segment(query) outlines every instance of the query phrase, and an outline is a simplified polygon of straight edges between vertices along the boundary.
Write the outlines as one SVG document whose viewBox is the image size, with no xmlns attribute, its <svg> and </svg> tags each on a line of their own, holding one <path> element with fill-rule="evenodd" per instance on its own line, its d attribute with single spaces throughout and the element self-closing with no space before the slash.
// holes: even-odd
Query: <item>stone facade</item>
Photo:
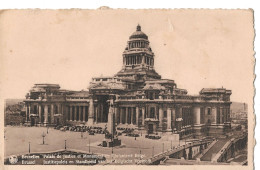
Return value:
<svg viewBox="0 0 260 170">
<path fill-rule="evenodd" d="M 224 88 L 203 88 L 197 96 L 188 95 L 187 90 L 178 88 L 174 80 L 164 79 L 155 71 L 154 67 L 155 57 L 149 44 L 148 36 L 141 31 L 141 27 L 138 25 L 136 30 L 130 37 L 126 47 L 123 53 L 123 67 L 118 73 L 111 77 L 94 77 L 90 83 L 88 91 L 74 91 L 62 90 L 58 84 L 35 84 L 26 97 L 25 103 L 26 109 L 26 120 L 28 124 L 44 126 L 61 124 L 64 125 L 68 124 L 73 125 L 82 124 L 91 126 L 101 123 L 116 124 L 119 126 L 129 125 L 140 129 L 146 129 L 148 133 L 162 132 L 171 133 L 177 133 L 181 135 L 194 134 L 206 134 L 223 133 L 230 129 L 230 99 L 231 91 Z"/>
</svg>

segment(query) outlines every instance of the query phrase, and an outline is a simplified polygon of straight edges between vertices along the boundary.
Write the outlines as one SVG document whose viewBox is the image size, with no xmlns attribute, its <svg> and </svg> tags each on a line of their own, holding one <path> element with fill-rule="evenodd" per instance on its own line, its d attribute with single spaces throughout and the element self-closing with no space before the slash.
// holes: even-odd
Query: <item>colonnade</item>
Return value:
<svg viewBox="0 0 260 170">
<path fill-rule="evenodd" d="M 184 106 L 180 104 L 172 106 L 164 104 L 160 105 L 156 105 L 152 106 L 151 105 L 141 106 L 134 105 L 122 106 L 118 106 L 114 107 L 115 119 L 116 124 L 130 124 L 140 126 L 145 126 L 145 121 L 147 117 L 153 121 L 157 120 L 159 129 L 163 129 L 167 131 L 177 130 L 178 131 L 190 125 L 199 126 L 206 124 L 209 119 L 211 124 L 223 124 L 226 122 L 230 121 L 229 117 L 229 107 L 223 106 L 206 106 L 198 105 L 188 106 Z M 33 115 L 35 121 L 37 120 L 36 124 L 56 124 L 54 117 L 57 116 L 63 116 L 65 121 L 86 122 L 90 125 L 93 125 L 94 121 L 94 115 L 97 111 L 92 98 L 89 103 L 85 104 L 78 104 L 80 103 L 71 104 L 65 107 L 62 103 L 26 103 L 25 107 L 26 113 L 26 122 L 30 122 Z M 151 114 L 151 108 L 153 108 L 153 114 Z"/>
<path fill-rule="evenodd" d="M 88 121 L 88 106 L 84 105 L 72 105 L 68 106 L 69 110 L 68 114 L 69 116 L 67 117 L 67 121 L 73 121 L 84 122 Z"/>
<path fill-rule="evenodd" d="M 154 65 L 154 59 L 152 57 L 146 56 L 125 56 L 124 59 L 125 65 L 131 65 L 142 64 L 140 63 L 146 64 L 152 66 Z"/>
<path fill-rule="evenodd" d="M 31 116 L 33 116 L 37 118 L 35 124 L 54 124 L 54 116 L 57 115 L 61 115 L 63 112 L 64 108 L 62 104 L 60 103 L 50 104 L 44 103 L 40 103 L 30 104 L 30 103 L 25 105 L 26 116 L 26 122 L 30 122 L 31 120 Z"/>
</svg>

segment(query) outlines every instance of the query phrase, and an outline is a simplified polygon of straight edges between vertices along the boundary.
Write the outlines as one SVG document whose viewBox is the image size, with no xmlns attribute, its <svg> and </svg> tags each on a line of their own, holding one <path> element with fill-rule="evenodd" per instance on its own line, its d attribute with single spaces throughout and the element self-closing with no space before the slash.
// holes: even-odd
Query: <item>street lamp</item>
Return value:
<svg viewBox="0 0 260 170">
<path fill-rule="evenodd" d="M 42 135 L 43 139 L 43 146 L 45 143 L 44 138 L 46 135 L 43 131 Z"/>
<path fill-rule="evenodd" d="M 30 141 L 29 143 L 29 154 L 30 152 Z"/>
<path fill-rule="evenodd" d="M 89 154 L 90 152 L 90 138 L 89 140 Z"/>
<path fill-rule="evenodd" d="M 163 147 L 162 148 L 162 152 L 164 152 L 164 143 L 162 143 Z"/>
</svg>

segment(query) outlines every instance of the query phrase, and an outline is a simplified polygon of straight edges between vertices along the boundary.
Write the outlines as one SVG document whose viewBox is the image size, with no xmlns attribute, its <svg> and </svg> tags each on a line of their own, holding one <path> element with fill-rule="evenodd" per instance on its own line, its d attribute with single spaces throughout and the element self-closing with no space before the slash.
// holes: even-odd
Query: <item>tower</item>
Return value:
<svg viewBox="0 0 260 170">
<path fill-rule="evenodd" d="M 144 82 L 145 80 L 156 79 L 160 79 L 161 77 L 154 69 L 154 54 L 151 49 L 149 39 L 148 41 L 148 36 L 141 30 L 141 26 L 138 24 L 136 28 L 136 31 L 130 36 L 128 42 L 127 40 L 127 45 L 123 53 L 123 66 L 122 70 L 117 73 L 116 76 L 121 78 L 123 79 L 127 79 Z"/>
</svg>

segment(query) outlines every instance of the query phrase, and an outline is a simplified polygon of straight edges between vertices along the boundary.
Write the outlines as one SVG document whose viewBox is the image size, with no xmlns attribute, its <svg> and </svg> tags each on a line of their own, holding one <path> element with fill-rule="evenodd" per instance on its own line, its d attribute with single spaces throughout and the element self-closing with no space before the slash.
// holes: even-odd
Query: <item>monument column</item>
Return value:
<svg viewBox="0 0 260 170">
<path fill-rule="evenodd" d="M 114 134 L 114 125 L 113 127 L 114 124 L 113 113 L 114 115 L 113 110 L 114 112 L 113 103 L 113 99 L 110 99 L 109 108 L 108 117 L 107 126 L 107 130 L 108 130 L 110 134 Z"/>
<path fill-rule="evenodd" d="M 91 98 L 89 104 L 89 114 L 88 121 L 88 125 L 93 125 L 93 124 L 94 118 L 93 120 L 94 116 L 94 107 L 93 98 Z"/>
<path fill-rule="evenodd" d="M 44 125 L 46 126 L 48 123 L 48 105 L 44 105 Z"/>
<path fill-rule="evenodd" d="M 139 119 L 138 121 L 139 117 L 139 107 L 137 105 L 136 110 L 136 125 L 138 125 Z"/>
<path fill-rule="evenodd" d="M 39 120 L 39 124 L 41 124 L 42 118 L 41 113 L 42 109 L 41 108 L 41 104 L 38 104 L 38 108 Z"/>
<path fill-rule="evenodd" d="M 118 123 L 118 110 L 119 112 L 118 108 L 119 109 L 116 105 L 116 107 L 114 107 L 115 111 L 115 123 L 119 124 Z"/>
<path fill-rule="evenodd" d="M 170 132 L 172 131 L 171 124 L 171 120 L 172 118 L 171 115 L 172 117 L 171 113 L 171 109 L 169 106 L 167 109 L 167 131 Z"/>
</svg>

